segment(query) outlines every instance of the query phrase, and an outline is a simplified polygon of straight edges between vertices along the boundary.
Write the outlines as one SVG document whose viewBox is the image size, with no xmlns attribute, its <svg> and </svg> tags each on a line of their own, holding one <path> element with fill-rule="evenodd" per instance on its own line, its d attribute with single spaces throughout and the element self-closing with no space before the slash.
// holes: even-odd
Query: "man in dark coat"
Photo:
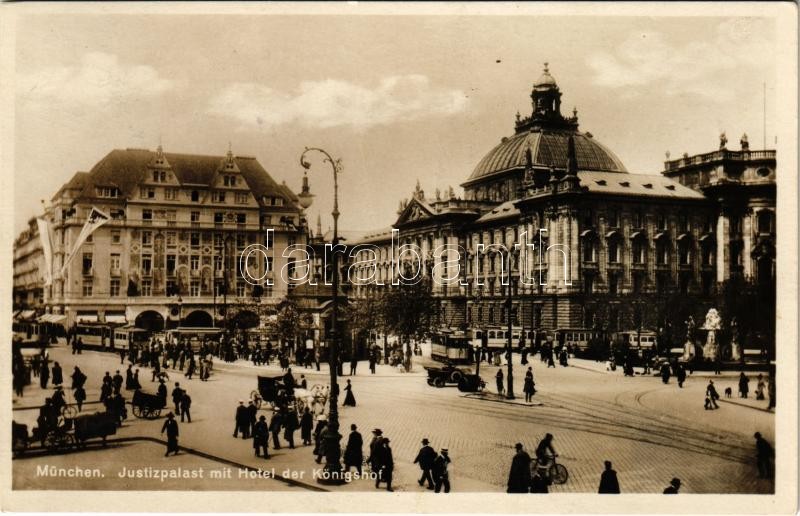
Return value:
<svg viewBox="0 0 800 516">
<path fill-rule="evenodd" d="M 80 388 L 84 386 L 87 378 L 85 374 L 80 370 L 78 366 L 75 366 L 73 374 L 71 375 L 72 383 L 72 389 Z"/>
<path fill-rule="evenodd" d="M 191 406 L 191 398 L 186 390 L 181 390 L 181 398 L 179 402 L 180 413 L 181 417 L 181 422 L 184 422 L 184 416 L 189 424 L 191 422 L 190 408 Z"/>
<path fill-rule="evenodd" d="M 269 429 L 272 435 L 274 449 L 280 449 L 281 447 L 279 439 L 279 433 L 283 425 L 283 419 L 282 414 L 277 409 L 270 420 Z"/>
<path fill-rule="evenodd" d="M 719 395 L 717 392 L 712 380 L 710 380 L 706 390 L 705 409 L 718 409 L 719 407 L 716 400 L 719 399 Z"/>
<path fill-rule="evenodd" d="M 393 471 L 394 467 L 392 450 L 389 444 L 390 440 L 387 438 L 383 438 L 375 451 L 378 455 L 379 468 L 375 486 L 377 489 L 380 485 L 380 482 L 386 482 L 387 486 L 387 491 L 391 492 L 393 491 L 392 486 Z"/>
<path fill-rule="evenodd" d="M 114 394 L 119 394 L 121 390 L 124 381 L 122 375 L 121 375 L 119 370 L 117 370 L 115 375 L 112 378 L 112 383 L 114 390 Z"/>
<path fill-rule="evenodd" d="M 125 389 L 128 390 L 133 390 L 133 364 L 129 364 L 128 368 L 126 369 L 125 384 Z"/>
<path fill-rule="evenodd" d="M 450 487 L 448 467 L 451 462 L 449 455 L 448 449 L 442 447 L 440 454 L 435 458 L 433 466 L 433 475 L 435 482 L 435 493 L 440 493 L 443 487 L 445 493 L 450 493 Z"/>
<path fill-rule="evenodd" d="M 250 438 L 253 428 L 257 421 L 257 412 L 258 410 L 253 401 L 251 400 L 246 408 L 247 412 L 247 423 L 245 428 L 246 430 L 245 438 Z"/>
<path fill-rule="evenodd" d="M 427 481 L 428 485 L 427 489 L 431 490 L 434 489 L 434 481 L 432 475 L 432 470 L 437 454 L 429 444 L 429 440 L 425 437 L 422 441 L 422 447 L 419 451 L 413 463 L 418 463 L 422 471 L 422 475 L 417 483 L 421 486 Z"/>
<path fill-rule="evenodd" d="M 289 443 L 289 448 L 294 450 L 294 434 L 299 425 L 298 419 L 294 407 L 290 407 L 288 411 L 283 414 L 284 439 Z"/>
<path fill-rule="evenodd" d="M 682 388 L 684 381 L 685 383 L 686 377 L 686 372 L 684 367 L 680 364 L 678 364 L 676 370 L 676 379 L 680 389 L 681 388 Z"/>
<path fill-rule="evenodd" d="M 175 406 L 176 414 L 181 414 L 180 407 L 180 403 L 183 392 L 183 390 L 180 386 L 179 382 L 176 382 L 171 394 L 172 399 Z"/>
<path fill-rule="evenodd" d="M 355 424 L 351 424 L 351 432 L 349 435 L 348 440 L 344 454 L 344 467 L 348 473 L 351 467 L 355 467 L 360 477 L 362 472 L 363 452 L 363 439 L 361 435 L 357 430 L 357 426 Z"/>
<path fill-rule="evenodd" d="M 255 456 L 259 457 L 261 449 L 263 449 L 263 454 L 264 458 L 269 458 L 268 450 L 269 432 L 269 428 L 266 422 L 266 416 L 261 415 L 258 422 L 253 426 L 253 445 L 255 452 Z"/>
<path fill-rule="evenodd" d="M 244 401 L 240 400 L 235 413 L 235 427 L 233 437 L 238 437 L 238 433 L 241 432 L 244 436 L 245 427 L 247 423 L 248 416 L 247 415 L 247 410 L 244 405 Z"/>
<path fill-rule="evenodd" d="M 168 439 L 165 457 L 171 452 L 175 455 L 177 455 L 179 450 L 178 443 L 179 430 L 177 421 L 174 418 L 174 414 L 171 412 L 167 414 L 167 418 L 162 427 L 161 434 L 163 434 L 166 430 Z"/>
<path fill-rule="evenodd" d="M 300 421 L 301 437 L 304 445 L 310 445 L 311 441 L 313 426 L 313 417 L 308 407 L 306 407 Z"/>
<path fill-rule="evenodd" d="M 670 368 L 669 364 L 665 362 L 661 366 L 660 372 L 662 379 L 663 384 L 667 384 L 669 381 L 671 373 L 670 372 Z"/>
<path fill-rule="evenodd" d="M 756 440 L 757 460 L 757 465 L 760 478 L 771 478 L 772 472 L 772 459 L 774 455 L 774 450 L 770 444 L 763 438 L 759 432 L 755 432 L 754 436 Z"/>
<path fill-rule="evenodd" d="M 605 470 L 601 473 L 600 482 L 598 490 L 598 494 L 620 494 L 620 489 L 616 471 L 612 469 L 612 463 L 609 461 L 605 461 Z"/>
<path fill-rule="evenodd" d="M 291 371 L 291 368 L 287 368 L 287 371 L 283 377 L 283 383 L 286 390 L 286 394 L 290 396 L 292 395 L 295 387 L 296 383 Z"/>
<path fill-rule="evenodd" d="M 507 493 L 528 493 L 531 482 L 531 470 L 530 468 L 531 458 L 528 453 L 524 451 L 522 443 L 515 444 L 516 454 L 513 458 L 509 475 Z"/>
<path fill-rule="evenodd" d="M 48 365 L 46 361 L 42 361 L 40 372 L 40 385 L 42 389 L 47 389 L 48 383 L 50 376 L 50 370 Z"/>
<path fill-rule="evenodd" d="M 681 482 L 679 478 L 674 478 L 670 481 L 670 485 L 664 489 L 663 494 L 678 494 L 679 490 L 681 486 Z"/>
<path fill-rule="evenodd" d="M 370 454 L 367 460 L 373 473 L 378 473 L 380 469 L 380 455 L 379 451 L 383 437 L 382 436 L 382 430 L 377 428 L 372 431 L 373 437 L 369 445 Z"/>
</svg>

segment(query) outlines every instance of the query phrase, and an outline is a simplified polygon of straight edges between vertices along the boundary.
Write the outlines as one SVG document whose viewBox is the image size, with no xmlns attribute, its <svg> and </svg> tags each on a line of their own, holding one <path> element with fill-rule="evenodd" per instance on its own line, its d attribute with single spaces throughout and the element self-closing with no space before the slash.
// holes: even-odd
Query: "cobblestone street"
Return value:
<svg viewBox="0 0 800 516">
<path fill-rule="evenodd" d="M 773 484 L 757 478 L 752 433 L 757 430 L 774 443 L 774 414 L 748 406 L 725 402 L 718 411 L 702 411 L 702 399 L 707 377 L 690 377 L 682 390 L 674 382 L 664 385 L 657 377 L 624 377 L 619 373 L 605 373 L 595 365 L 575 360 L 572 367 L 548 369 L 536 358 L 532 362 L 536 379 L 536 405 L 509 403 L 492 395 L 493 381 L 484 399 L 464 395 L 454 388 L 437 389 L 426 384 L 420 363 L 411 374 L 398 374 L 387 366 L 380 366 L 377 375 L 369 375 L 365 364 L 351 381 L 358 405 L 339 411 L 344 446 L 350 423 L 356 423 L 368 444 L 371 428 L 380 427 L 391 440 L 395 462 L 395 490 L 406 491 L 422 490 L 416 483 L 420 470 L 412 463 L 423 437 L 428 437 L 435 448 L 448 447 L 453 461 L 451 475 L 454 492 L 504 491 L 515 442 L 521 442 L 531 454 L 546 431 L 555 435 L 554 445 L 570 475 L 567 484 L 551 487 L 551 492 L 596 492 L 604 459 L 613 461 L 624 493 L 660 493 L 672 477 L 679 477 L 688 493 L 769 493 Z M 289 470 L 302 477 L 290 482 L 267 479 L 217 484 L 219 489 L 289 489 L 320 486 L 313 479 L 314 464 L 310 447 L 275 450 L 269 462 L 253 457 L 251 442 L 231 437 L 235 406 L 255 388 L 257 374 L 280 374 L 279 367 L 255 367 L 242 361 L 231 364 L 217 362 L 210 382 L 187 379 L 172 370 L 170 384 L 180 380 L 193 397 L 193 423 L 180 425 L 180 446 L 196 451 L 176 459 L 163 457 L 163 448 L 150 442 L 131 442 L 85 452 L 75 452 L 55 457 L 33 455 L 13 462 L 13 484 L 16 489 L 65 486 L 34 474 L 37 465 L 101 464 L 109 470 L 104 479 L 81 481 L 81 488 L 108 489 L 135 487 L 112 477 L 120 467 L 216 466 L 232 463 L 253 468 Z M 77 363 L 88 376 L 88 401 L 96 400 L 102 372 L 120 370 L 119 357 L 90 351 L 74 357 L 61 345 L 51 352 L 68 373 Z M 37 411 L 23 408 L 38 406 L 45 394 L 36 386 L 27 387 L 24 397 L 15 399 L 14 420 L 34 426 Z M 161 421 L 138 420 L 130 416 L 115 438 L 160 438 Z M 210 483 L 191 479 L 178 482 L 135 482 L 136 489 L 208 489 Z M 304 373 L 310 385 L 327 383 L 327 367 L 320 371 L 292 368 L 296 378 Z M 334 490 L 374 490 L 369 479 L 359 479 Z M 517 396 L 521 396 L 524 368 L 517 363 L 515 374 Z M 155 391 L 148 370 L 141 370 L 145 390 Z M 481 367 L 483 379 L 492 379 L 497 367 Z M 721 389 L 735 378 L 716 378 Z M 99 411 L 100 405 L 88 404 L 83 412 Z"/>
</svg>

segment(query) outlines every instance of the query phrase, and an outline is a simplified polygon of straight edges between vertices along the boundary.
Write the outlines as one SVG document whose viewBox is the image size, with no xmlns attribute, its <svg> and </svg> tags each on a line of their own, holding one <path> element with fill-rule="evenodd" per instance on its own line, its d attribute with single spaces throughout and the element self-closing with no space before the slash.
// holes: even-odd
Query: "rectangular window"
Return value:
<svg viewBox="0 0 800 516">
<path fill-rule="evenodd" d="M 261 215 L 260 218 L 260 222 L 261 226 L 267 226 L 271 225 L 272 221 L 272 217 L 269 215 Z"/>
<path fill-rule="evenodd" d="M 143 224 L 147 225 L 151 225 L 152 223 L 153 218 L 153 214 L 152 210 L 148 209 L 144 209 L 142 212 L 142 218 Z"/>
<path fill-rule="evenodd" d="M 195 271 L 199 269 L 199 256 L 195 255 L 190 256 L 190 270 Z"/>
<path fill-rule="evenodd" d="M 153 241 L 152 236 L 152 232 L 150 231 L 144 231 L 143 230 L 141 239 L 143 247 L 144 246 L 151 246 Z"/>
<path fill-rule="evenodd" d="M 190 221 L 193 223 L 198 223 L 200 220 L 200 212 L 198 211 L 192 211 L 190 214 Z"/>
<path fill-rule="evenodd" d="M 199 196 L 200 198 L 199 191 L 195 190 L 194 190 L 190 192 L 190 198 L 192 202 L 199 202 Z"/>
<path fill-rule="evenodd" d="M 657 220 L 657 228 L 660 230 L 667 230 L 667 219 L 666 215 L 662 214 L 659 214 Z"/>
<path fill-rule="evenodd" d="M 146 254 L 142 256 L 141 269 L 144 274 L 150 274 L 152 270 L 152 255 Z"/>
<path fill-rule="evenodd" d="M 238 249 L 242 249 L 246 247 L 246 235 L 242 234 L 237 234 L 236 237 L 236 245 Z"/>
<path fill-rule="evenodd" d="M 249 196 L 247 192 L 237 192 L 235 198 L 237 204 L 247 204 L 248 202 L 248 198 Z"/>
<path fill-rule="evenodd" d="M 178 196 L 178 191 L 180 191 L 176 188 L 166 188 L 165 191 L 165 199 L 168 200 L 177 200 Z"/>
<path fill-rule="evenodd" d="M 196 232 L 194 232 L 190 234 L 190 243 L 191 247 L 196 248 L 200 246 L 200 234 Z"/>
<path fill-rule="evenodd" d="M 109 293 L 110 297 L 118 297 L 120 294 L 120 280 L 118 279 L 112 279 L 110 282 Z"/>
<path fill-rule="evenodd" d="M 147 297 L 152 296 L 152 281 L 150 280 L 143 280 L 142 283 L 141 295 Z"/>
<path fill-rule="evenodd" d="M 160 170 L 154 170 L 152 173 L 153 178 L 153 182 L 160 183 L 162 183 L 166 181 L 166 171 Z"/>
<path fill-rule="evenodd" d="M 245 224 L 246 222 L 246 213 L 237 213 L 236 216 L 236 220 L 237 224 Z"/>
<path fill-rule="evenodd" d="M 215 212 L 214 215 L 214 223 L 217 224 L 222 224 L 224 220 L 224 213 L 222 212 Z"/>
<path fill-rule="evenodd" d="M 177 236 L 175 232 L 167 232 L 166 235 L 166 243 L 167 247 L 175 247 L 177 244 Z"/>
<path fill-rule="evenodd" d="M 616 274 L 613 274 L 609 275 L 609 293 L 612 294 L 616 294 L 618 291 L 618 275 Z"/>
<path fill-rule="evenodd" d="M 93 284 L 92 280 L 84 280 L 82 286 L 82 293 L 83 297 L 92 297 L 93 295 Z"/>
<path fill-rule="evenodd" d="M 110 255 L 110 270 L 114 272 L 118 272 L 120 269 L 120 254 L 114 253 Z"/>
<path fill-rule="evenodd" d="M 168 276 L 171 276 L 175 274 L 176 266 L 176 255 L 166 255 L 166 271 Z"/>
<path fill-rule="evenodd" d="M 644 218 L 643 214 L 641 210 L 634 210 L 632 220 L 633 227 L 639 229 L 644 227 Z"/>
<path fill-rule="evenodd" d="M 145 199 L 154 199 L 155 197 L 155 189 L 150 187 L 144 187 L 140 188 L 140 198 Z"/>
<path fill-rule="evenodd" d="M 96 196 L 103 198 L 118 198 L 120 193 L 118 188 L 114 187 L 96 187 Z"/>
<path fill-rule="evenodd" d="M 92 253 L 83 253 L 82 269 L 84 274 L 91 274 L 93 267 L 93 257 Z"/>
<path fill-rule="evenodd" d="M 190 283 L 190 295 L 194 297 L 198 297 L 200 294 L 200 282 L 197 280 L 192 280 Z"/>
<path fill-rule="evenodd" d="M 222 271 L 222 257 L 218 255 L 213 256 L 214 270 L 216 271 Z"/>
<path fill-rule="evenodd" d="M 111 238 L 112 244 L 117 244 L 121 243 L 121 232 L 118 230 L 112 230 L 111 234 Z"/>
<path fill-rule="evenodd" d="M 239 297 L 244 297 L 246 288 L 245 287 L 245 283 L 240 281 L 241 282 L 237 282 L 236 287 L 236 296 Z"/>
<path fill-rule="evenodd" d="M 283 206 L 284 202 L 284 199 L 280 197 L 273 197 L 272 196 L 271 201 L 272 206 Z"/>
<path fill-rule="evenodd" d="M 686 233 L 690 231 L 690 220 L 687 214 L 682 214 L 679 219 L 679 231 L 682 233 Z"/>
<path fill-rule="evenodd" d="M 217 203 L 225 203 L 225 193 L 224 191 L 220 191 L 214 190 L 216 191 L 212 191 L 212 202 Z"/>
</svg>

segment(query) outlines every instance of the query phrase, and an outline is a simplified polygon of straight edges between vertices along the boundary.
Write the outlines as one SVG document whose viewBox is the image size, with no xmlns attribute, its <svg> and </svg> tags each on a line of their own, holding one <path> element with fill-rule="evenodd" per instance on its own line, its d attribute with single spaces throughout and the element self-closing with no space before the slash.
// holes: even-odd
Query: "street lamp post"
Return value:
<svg viewBox="0 0 800 516">
<path fill-rule="evenodd" d="M 507 255 L 508 283 L 506 286 L 507 296 L 506 302 L 507 306 L 506 310 L 507 326 L 507 380 L 506 399 L 515 399 L 513 388 L 513 374 L 512 351 L 513 346 L 512 339 L 512 308 L 513 304 L 512 289 L 512 278 L 511 263 L 512 261 L 510 251 Z"/>
<path fill-rule="evenodd" d="M 312 166 L 305 158 L 309 152 L 314 151 L 324 155 L 324 161 L 330 164 L 333 172 L 334 186 L 334 201 L 332 213 L 333 221 L 332 256 L 332 315 L 329 352 L 330 387 L 328 424 L 323 437 L 325 445 L 326 464 L 324 470 L 326 474 L 320 478 L 320 483 L 335 484 L 342 483 L 340 459 L 341 455 L 338 413 L 338 388 L 337 377 L 339 356 L 338 341 L 338 296 L 339 284 L 338 253 L 336 248 L 338 244 L 338 219 L 340 214 L 338 207 L 338 175 L 341 171 L 341 161 L 333 158 L 323 149 L 313 147 L 305 149 L 300 158 L 301 166 L 305 169 L 302 190 L 299 196 L 300 204 L 304 209 L 309 207 L 313 200 L 308 183 L 307 171 Z"/>
</svg>

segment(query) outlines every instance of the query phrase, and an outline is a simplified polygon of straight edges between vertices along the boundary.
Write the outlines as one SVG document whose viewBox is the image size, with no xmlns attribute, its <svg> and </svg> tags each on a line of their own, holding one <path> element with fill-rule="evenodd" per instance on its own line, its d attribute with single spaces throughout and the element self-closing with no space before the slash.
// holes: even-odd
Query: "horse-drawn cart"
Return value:
<svg viewBox="0 0 800 516">
<path fill-rule="evenodd" d="M 159 417 L 162 409 L 164 409 L 166 405 L 166 400 L 155 394 L 146 393 L 140 390 L 134 392 L 131 404 L 134 416 L 146 419 L 155 419 Z"/>
<path fill-rule="evenodd" d="M 329 396 L 329 386 L 315 385 L 309 389 L 295 387 L 289 390 L 285 385 L 283 376 L 268 377 L 258 376 L 258 389 L 251 392 L 250 398 L 259 410 L 266 401 L 272 409 L 281 408 L 288 408 L 291 404 L 300 415 L 307 406 L 316 413 L 322 413 Z"/>
<path fill-rule="evenodd" d="M 13 453 L 17 456 L 22 454 L 29 448 L 31 443 L 37 441 L 50 452 L 69 450 L 73 447 L 85 447 L 88 440 L 101 437 L 103 446 L 105 447 L 107 436 L 116 434 L 116 419 L 112 414 L 97 412 L 99 413 L 82 415 L 74 418 L 60 418 L 53 424 L 48 427 L 35 427 L 29 436 L 28 425 L 12 422 Z"/>
</svg>

